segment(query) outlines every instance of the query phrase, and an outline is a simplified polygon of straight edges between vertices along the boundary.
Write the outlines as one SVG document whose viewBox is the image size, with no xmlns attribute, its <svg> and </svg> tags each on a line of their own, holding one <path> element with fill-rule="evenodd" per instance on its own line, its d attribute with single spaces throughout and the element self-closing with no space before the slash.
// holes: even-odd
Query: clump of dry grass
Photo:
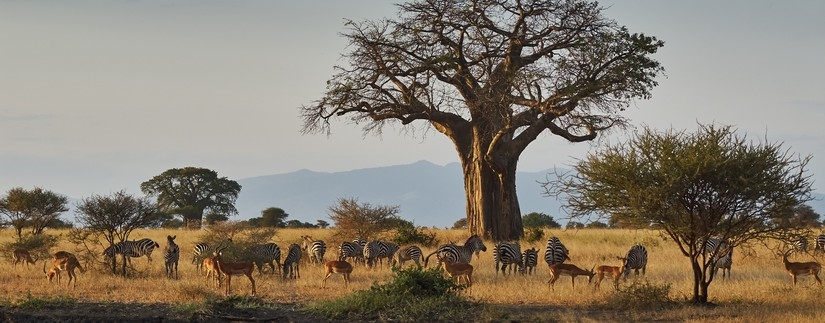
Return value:
<svg viewBox="0 0 825 323">
<path fill-rule="evenodd" d="M 42 271 L 42 260 L 38 261 L 37 266 L 12 268 L 10 260 L 5 262 L 5 270 L 0 271 L 0 292 L 3 303 L 14 304 L 33 299 L 65 299 L 83 301 L 164 303 L 187 305 L 223 298 L 223 290 L 212 286 L 191 262 L 192 246 L 202 238 L 203 231 L 173 230 L 137 230 L 132 235 L 133 239 L 148 237 L 163 245 L 167 235 L 177 235 L 176 241 L 181 248 L 180 280 L 166 279 L 160 251 L 156 250 L 151 264 L 145 257 L 132 259 L 137 274 L 129 278 L 115 276 L 104 270 L 90 270 L 78 274 L 77 288 L 73 289 L 64 285 L 49 284 Z M 662 311 L 639 311 L 644 317 L 632 317 L 627 319 L 654 319 L 692 321 L 706 321 L 708 317 L 724 322 L 780 320 L 809 321 L 825 321 L 825 310 L 820 305 L 825 296 L 825 288 L 813 284 L 813 279 L 808 276 L 801 278 L 798 286 L 794 288 L 778 257 L 766 248 L 754 247 L 754 254 L 735 253 L 731 279 L 717 277 L 710 287 L 710 300 L 717 308 L 697 308 L 690 306 L 669 307 Z M 688 261 L 671 242 L 663 240 L 658 232 L 649 230 L 587 230 L 546 230 L 545 237 L 558 236 L 570 251 L 571 263 L 589 269 L 596 265 L 620 265 L 616 257 L 624 255 L 632 244 L 641 243 L 648 247 L 649 259 L 646 275 L 619 282 L 622 288 L 635 285 L 659 287 L 668 286 L 667 298 L 680 303 L 692 296 L 692 274 Z M 578 318 L 599 318 L 624 295 L 609 288 L 594 290 L 585 277 L 579 277 L 574 291 L 567 276 L 560 279 L 553 290 L 548 287 L 549 271 L 541 258 L 536 275 L 496 275 L 490 249 L 494 242 L 485 241 L 489 249 L 474 260 L 474 285 L 461 293 L 469 299 L 502 306 L 534 306 L 559 309 L 575 309 L 591 313 Z M 324 266 L 303 263 L 299 280 L 283 280 L 276 275 L 255 276 L 260 301 L 278 303 L 301 303 L 339 298 L 360 290 L 367 290 L 376 282 L 386 282 L 392 278 L 392 272 L 387 267 L 371 269 L 356 265 L 349 288 L 339 281 L 330 281 L 325 289 L 320 287 Z M 302 234 L 326 240 L 328 247 L 327 259 L 335 259 L 340 241 L 330 240 L 334 229 L 280 229 L 271 240 L 284 248 L 291 243 L 300 243 Z M 435 232 L 439 241 L 463 243 L 467 237 L 466 231 L 426 229 L 426 232 Z M 237 295 L 248 295 L 251 286 L 247 280 L 233 280 L 232 292 Z M 537 247 L 543 256 L 544 241 L 530 244 L 522 241 L 522 249 Z M 6 229 L 0 237 L 0 243 L 9 243 L 13 237 Z M 73 246 L 62 239 L 57 249 L 70 250 Z M 798 255 L 797 261 L 811 261 L 810 255 Z M 66 231 L 50 230 L 47 234 L 60 235 Z M 422 248 L 425 256 L 435 248 Z"/>
</svg>

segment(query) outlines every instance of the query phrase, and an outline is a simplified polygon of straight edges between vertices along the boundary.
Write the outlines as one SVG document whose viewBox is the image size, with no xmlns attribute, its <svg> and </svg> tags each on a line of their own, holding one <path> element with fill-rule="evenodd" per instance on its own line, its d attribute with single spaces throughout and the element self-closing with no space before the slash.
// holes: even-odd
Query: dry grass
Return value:
<svg viewBox="0 0 825 323">
<path fill-rule="evenodd" d="M 722 281 L 720 276 L 710 287 L 711 300 L 717 307 L 676 306 L 660 311 L 624 311 L 606 310 L 617 296 L 610 283 L 603 283 L 600 290 L 594 290 L 585 277 L 579 277 L 574 291 L 568 277 L 560 278 L 553 291 L 547 286 L 548 271 L 541 261 L 536 276 L 496 276 L 490 250 L 474 260 L 474 285 L 462 293 L 469 298 L 506 307 L 524 307 L 527 319 L 544 320 L 538 317 L 530 318 L 529 308 L 556 308 L 554 319 L 562 321 L 596 321 L 606 319 L 703 321 L 712 320 L 719 322 L 780 321 L 825 322 L 825 310 L 821 305 L 825 296 L 825 288 L 815 285 L 812 277 L 802 277 L 798 286 L 792 287 L 790 278 L 783 269 L 781 259 L 766 249 L 757 248 L 754 256 L 735 255 L 731 279 Z M 160 250 L 156 250 L 150 265 L 145 258 L 134 259 L 133 264 L 138 271 L 137 278 L 116 277 L 102 270 L 91 269 L 78 274 L 77 288 L 49 284 L 42 271 L 42 259 L 32 268 L 11 267 L 11 255 L 7 255 L 7 270 L 0 272 L 0 301 L 15 304 L 31 297 L 49 299 L 64 297 L 84 301 L 162 303 L 178 304 L 184 306 L 222 297 L 224 291 L 209 285 L 191 262 L 193 244 L 199 240 L 201 232 L 176 230 L 144 230 L 133 233 L 134 238 L 150 237 L 164 246 L 166 234 L 177 235 L 177 242 L 181 247 L 180 280 L 166 279 Z M 615 256 L 623 255 L 632 244 L 641 243 L 647 246 L 649 254 L 647 274 L 637 280 L 656 286 L 670 285 L 670 297 L 677 301 L 687 300 L 692 294 L 692 280 L 688 262 L 671 242 L 663 240 L 656 232 L 644 230 L 587 230 L 571 231 L 551 230 L 546 234 L 558 236 L 570 250 L 573 263 L 587 269 L 597 265 L 620 265 Z M 347 289 L 339 275 L 331 277 L 325 289 L 320 287 L 324 266 L 303 264 L 299 280 L 283 280 L 276 276 L 255 274 L 259 299 L 266 302 L 285 303 L 302 303 L 340 297 L 356 290 L 368 289 L 375 281 L 387 281 L 393 275 L 387 268 L 370 270 L 356 265 Z M 334 231 L 318 229 L 279 230 L 275 242 L 284 248 L 291 243 L 301 241 L 300 236 L 309 234 L 316 239 L 330 239 Z M 467 233 L 457 230 L 437 230 L 439 240 L 463 243 Z M 244 276 L 232 280 L 232 290 L 234 295 L 249 295 L 250 285 Z M 327 259 L 333 258 L 340 241 L 327 241 L 329 248 Z M 12 241 L 11 231 L 4 231 L 0 243 Z M 533 246 L 543 251 L 543 243 L 530 244 L 522 242 L 523 249 Z M 73 246 L 63 241 L 59 249 L 72 250 Z M 796 261 L 809 261 L 811 256 L 797 256 Z M 627 287 L 634 278 L 630 280 L 619 284 Z M 66 234 L 62 231 L 53 231 L 49 234 Z M 433 249 L 423 248 L 426 255 Z M 564 311 L 569 307 L 576 311 Z"/>
</svg>

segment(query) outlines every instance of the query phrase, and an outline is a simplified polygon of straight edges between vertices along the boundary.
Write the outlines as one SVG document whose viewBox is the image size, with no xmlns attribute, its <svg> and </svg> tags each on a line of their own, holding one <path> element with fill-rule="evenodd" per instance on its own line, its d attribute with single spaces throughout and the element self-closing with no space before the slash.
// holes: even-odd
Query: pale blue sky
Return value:
<svg viewBox="0 0 825 323">
<path fill-rule="evenodd" d="M 394 17 L 397 9 L 388 1 L 252 1 L 248 0 L 110 1 L 0 1 L 0 193 L 14 187 L 40 187 L 76 198 L 124 190 L 138 194 L 140 183 L 168 169 L 189 166 L 210 168 L 232 180 L 301 170 L 334 171 L 410 163 L 423 159 L 442 164 L 459 161 L 450 141 L 436 132 L 425 133 L 425 138 L 399 134 L 400 128 L 387 128 L 382 138 L 362 138 L 360 129 L 343 123 L 333 124 L 333 136 L 302 136 L 298 107 L 320 97 L 347 43 L 340 36 L 345 18 L 357 20 Z M 820 194 L 825 183 L 825 33 L 825 1 L 640 1 L 605 1 L 606 15 L 633 31 L 654 35 L 666 42 L 657 57 L 667 70 L 651 100 L 637 102 L 627 113 L 635 125 L 695 130 L 697 122 L 733 124 L 753 138 L 780 141 L 794 153 L 814 156 L 809 166 Z M 532 144 L 520 159 L 520 170 L 533 171 L 569 165 L 592 149 L 590 144 L 570 144 L 548 134 Z"/>
</svg>

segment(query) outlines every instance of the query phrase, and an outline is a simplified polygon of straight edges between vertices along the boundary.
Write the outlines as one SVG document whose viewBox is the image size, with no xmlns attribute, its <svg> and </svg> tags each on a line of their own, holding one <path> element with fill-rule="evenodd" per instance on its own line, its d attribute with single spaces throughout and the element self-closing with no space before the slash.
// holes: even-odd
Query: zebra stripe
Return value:
<svg viewBox="0 0 825 323">
<path fill-rule="evenodd" d="M 326 243 L 322 240 L 315 240 L 308 236 L 301 236 L 304 240 L 303 247 L 304 251 L 309 255 L 309 259 L 312 263 L 323 264 L 325 263 L 324 258 L 325 253 L 327 248 Z"/>
<path fill-rule="evenodd" d="M 160 248 L 159 244 L 148 238 L 144 238 L 136 241 L 122 241 L 105 249 L 104 252 L 105 258 L 107 262 L 112 260 L 115 255 L 119 254 L 134 258 L 137 257 L 141 257 L 145 255 L 150 263 L 152 263 L 151 254 L 155 248 Z"/>
<path fill-rule="evenodd" d="M 825 252 L 825 234 L 821 234 L 819 235 L 818 235 L 815 241 L 815 248 L 814 252 L 816 253 L 818 251 Z"/>
<path fill-rule="evenodd" d="M 298 244 L 292 243 L 289 248 L 287 255 L 283 263 L 282 277 L 285 279 L 287 278 L 294 279 L 300 278 L 299 268 L 299 264 L 302 254 L 301 248 Z"/>
<path fill-rule="evenodd" d="M 624 258 L 620 258 L 623 262 L 623 275 L 626 280 L 631 270 L 635 270 L 637 277 L 641 268 L 642 274 L 645 274 L 648 255 L 645 247 L 641 244 L 632 246 Z"/>
<path fill-rule="evenodd" d="M 523 255 L 524 265 L 527 273 L 531 275 L 535 270 L 537 266 L 538 250 L 534 248 L 524 250 Z"/>
<path fill-rule="evenodd" d="M 563 263 L 567 260 L 570 260 L 569 255 L 569 251 L 560 240 L 560 239 L 554 236 L 548 239 L 544 256 L 545 261 L 549 267 L 550 266 Z"/>
<path fill-rule="evenodd" d="M 720 255 L 714 259 L 714 276 L 718 270 L 718 269 L 722 269 L 722 278 L 730 278 L 730 271 L 732 264 L 733 247 L 728 247 L 724 253 L 720 253 Z"/>
<path fill-rule="evenodd" d="M 231 238 L 227 238 L 225 241 L 218 244 L 218 246 L 208 244 L 204 242 L 196 243 L 193 248 L 193 256 L 192 261 L 196 266 L 197 270 L 202 270 L 203 260 L 204 258 L 213 256 L 217 248 L 221 246 L 224 242 L 225 243 L 231 244 L 233 242 Z"/>
<path fill-rule="evenodd" d="M 473 235 L 465 241 L 464 245 L 460 246 L 453 243 L 446 244 L 439 247 L 425 258 L 424 266 L 426 267 L 430 256 L 437 254 L 442 258 L 447 260 L 451 263 L 470 263 L 473 254 L 476 250 L 487 251 L 487 249 L 482 240 L 478 235 Z M 437 266 L 441 266 L 441 261 L 438 261 Z"/>
<path fill-rule="evenodd" d="M 506 275 L 506 268 L 509 266 L 512 273 L 516 267 L 516 270 L 523 274 L 524 272 L 524 265 L 520 245 L 516 242 L 512 243 L 508 242 L 498 242 L 493 249 L 493 256 L 495 260 L 495 265 L 496 273 L 498 276 L 499 269 L 499 265 L 501 262 L 501 270 L 502 274 Z"/>
<path fill-rule="evenodd" d="M 423 253 L 421 249 L 417 246 L 413 245 L 400 249 L 395 255 L 392 259 L 392 266 L 402 267 L 404 262 L 411 260 L 415 262 L 418 267 L 422 267 L 419 259 L 423 260 Z"/>
<path fill-rule="evenodd" d="M 399 249 L 397 245 L 393 243 L 383 241 L 375 240 L 375 241 L 368 242 L 364 248 L 364 257 L 369 268 L 372 268 L 377 260 L 379 261 L 379 266 L 382 267 L 383 265 L 383 258 L 387 258 L 389 264 L 390 260 Z"/>
<path fill-rule="evenodd" d="M 340 261 L 344 261 L 348 258 L 352 258 L 352 263 L 364 262 L 363 253 L 363 246 L 358 242 L 352 242 L 344 241 L 338 248 L 339 255 L 338 260 Z"/>
<path fill-rule="evenodd" d="M 803 236 L 799 236 L 794 240 L 790 242 L 791 246 L 795 251 L 802 252 L 806 252 L 808 248 L 808 242 L 807 238 Z"/>
<path fill-rule="evenodd" d="M 265 264 L 269 265 L 273 274 L 277 270 L 280 274 L 281 270 L 281 252 L 278 245 L 272 242 L 268 243 L 253 245 L 249 247 L 248 251 L 254 262 L 258 268 L 259 274 L 262 275 L 262 269 Z"/>
<path fill-rule="evenodd" d="M 174 271 L 174 279 L 178 279 L 178 266 L 180 251 L 179 247 L 174 241 L 176 238 L 176 236 L 167 236 L 167 243 L 163 251 L 164 262 L 167 275 L 168 278 L 173 278 L 173 269 Z"/>
</svg>

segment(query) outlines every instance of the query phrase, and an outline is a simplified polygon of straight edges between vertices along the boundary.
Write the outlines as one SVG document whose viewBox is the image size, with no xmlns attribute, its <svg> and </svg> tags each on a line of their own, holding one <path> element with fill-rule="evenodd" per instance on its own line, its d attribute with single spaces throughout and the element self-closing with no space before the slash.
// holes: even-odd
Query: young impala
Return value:
<svg viewBox="0 0 825 323">
<path fill-rule="evenodd" d="M 226 281 L 226 290 L 225 295 L 230 295 L 231 281 L 231 277 L 234 275 L 245 275 L 251 283 L 252 287 L 251 296 L 256 296 L 256 288 L 255 281 L 252 276 L 254 269 L 254 262 L 228 262 L 222 259 L 222 251 L 225 247 L 216 251 L 213 259 L 219 273 L 223 274 Z"/>
<path fill-rule="evenodd" d="M 581 275 L 588 276 L 588 283 L 595 274 L 592 269 L 588 271 L 589 270 L 582 269 L 572 264 L 558 263 L 550 266 L 550 272 L 551 278 L 548 282 L 553 289 L 556 280 L 562 275 L 567 275 L 571 277 L 573 288 L 575 288 L 575 278 Z"/>
<path fill-rule="evenodd" d="M 813 275 L 819 285 L 823 285 L 818 275 L 821 270 L 821 265 L 817 262 L 789 262 L 787 258 L 788 253 L 783 254 L 783 261 L 786 272 L 787 270 L 792 278 L 792 280 L 795 287 L 797 280 L 797 276 L 809 275 Z"/>
<path fill-rule="evenodd" d="M 602 280 L 606 277 L 610 277 L 613 281 L 614 285 L 614 289 L 618 289 L 619 280 L 623 273 L 623 267 L 619 266 L 609 266 L 603 265 L 597 267 L 594 272 L 597 279 L 594 286 L 594 289 L 598 289 Z M 593 275 L 589 281 L 592 280 Z"/>
<path fill-rule="evenodd" d="M 18 248 L 13 250 L 13 264 L 15 268 L 18 263 L 25 263 L 27 268 L 31 265 L 35 264 L 37 260 L 32 258 L 29 251 L 25 249 Z"/>
<path fill-rule="evenodd" d="M 449 262 L 447 258 L 443 257 L 439 254 L 436 254 L 436 256 L 443 265 L 443 267 L 450 277 L 455 278 L 458 285 L 461 281 L 461 277 L 465 277 L 468 285 L 472 285 L 472 280 L 473 266 L 467 263 L 453 263 Z"/>
<path fill-rule="evenodd" d="M 345 284 L 347 287 L 350 280 L 350 275 L 353 269 L 352 265 L 345 261 L 335 260 L 331 261 L 327 261 L 324 266 L 325 268 L 325 275 L 322 281 L 322 287 L 324 287 L 327 279 L 335 273 L 342 274 Z"/>
</svg>

